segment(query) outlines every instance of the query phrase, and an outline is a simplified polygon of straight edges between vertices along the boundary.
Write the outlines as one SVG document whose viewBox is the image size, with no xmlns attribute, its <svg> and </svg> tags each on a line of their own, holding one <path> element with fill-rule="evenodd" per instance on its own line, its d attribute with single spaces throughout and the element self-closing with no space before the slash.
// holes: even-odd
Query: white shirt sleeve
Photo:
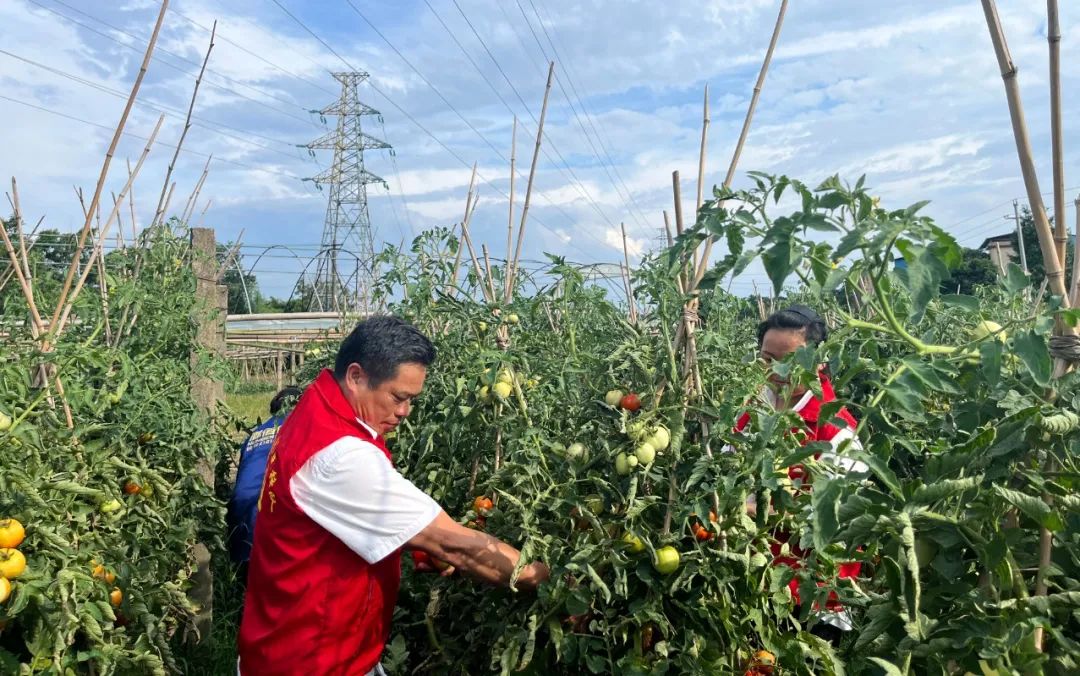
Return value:
<svg viewBox="0 0 1080 676">
<path fill-rule="evenodd" d="M 843 428 L 830 440 L 831 450 L 821 453 L 819 460 L 831 469 L 835 477 L 847 474 L 867 475 L 870 471 L 869 466 L 862 461 L 842 455 L 841 451 L 861 451 L 863 447 L 858 439 L 850 428 Z"/>
<path fill-rule="evenodd" d="M 376 563 L 401 547 L 431 523 L 442 510 L 435 501 L 402 476 L 391 464 L 381 450 L 371 443 L 355 437 L 343 437 L 313 455 L 290 480 L 291 495 L 302 511 L 314 521 L 339 539 L 368 563 Z"/>
</svg>

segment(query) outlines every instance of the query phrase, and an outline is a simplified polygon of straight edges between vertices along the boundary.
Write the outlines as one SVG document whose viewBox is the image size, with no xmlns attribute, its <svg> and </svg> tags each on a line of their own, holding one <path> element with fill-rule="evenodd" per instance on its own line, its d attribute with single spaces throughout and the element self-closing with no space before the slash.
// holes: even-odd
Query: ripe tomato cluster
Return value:
<svg viewBox="0 0 1080 676">
<path fill-rule="evenodd" d="M 16 519 L 9 518 L 0 521 L 0 604 L 6 603 L 12 592 L 13 586 L 11 581 L 19 577 L 26 571 L 26 558 L 17 548 L 23 541 L 25 537 L 25 531 L 23 525 Z"/>
</svg>

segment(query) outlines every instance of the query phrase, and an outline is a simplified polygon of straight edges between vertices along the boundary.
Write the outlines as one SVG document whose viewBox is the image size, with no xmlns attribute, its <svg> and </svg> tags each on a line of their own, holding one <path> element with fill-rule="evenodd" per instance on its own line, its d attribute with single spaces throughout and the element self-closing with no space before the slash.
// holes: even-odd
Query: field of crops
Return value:
<svg viewBox="0 0 1080 676">
<path fill-rule="evenodd" d="M 707 201 L 696 224 L 634 274 L 636 320 L 564 262 L 554 259 L 543 278 L 523 280 L 509 305 L 476 302 L 481 278 L 451 281 L 456 242 L 445 230 L 426 233 L 409 252 L 387 251 L 382 260 L 388 308 L 433 336 L 441 353 L 416 409 L 391 441 L 401 470 L 454 515 L 550 563 L 553 577 L 536 595 L 480 588 L 469 580 L 406 574 L 393 637 L 383 661 L 392 673 L 771 673 L 751 657 L 763 649 L 776 658 L 775 673 L 1074 673 L 1080 666 L 1080 512 L 1077 490 L 1077 375 L 1056 376 L 1048 346 L 1055 322 L 1076 318 L 1015 271 L 971 297 L 939 294 L 959 251 L 952 238 L 913 208 L 880 208 L 865 190 L 831 179 L 815 189 L 786 178 L 761 176 L 756 189 Z M 238 596 L 221 575 L 217 629 L 209 646 L 184 645 L 196 610 L 187 596 L 196 540 L 222 555 L 222 503 L 199 476 L 199 463 L 231 462 L 235 425 L 227 415 L 207 418 L 191 400 L 189 374 L 222 364 L 190 358 L 198 309 L 181 226 L 172 223 L 145 237 L 144 247 L 106 257 L 111 305 L 94 292 L 79 297 L 79 321 L 45 352 L 25 321 L 27 305 L 9 288 L 3 298 L 3 327 L 12 348 L 0 382 L 0 516 L 19 520 L 26 537 L 1 559 L 12 586 L 1 607 L 0 660 L 4 673 L 131 673 L 209 670 L 227 674 Z M 868 476 L 815 471 L 814 452 L 791 433 L 798 420 L 755 399 L 770 371 L 815 388 L 817 363 L 827 363 L 842 402 L 856 415 Z M 826 314 L 833 332 L 822 346 L 764 368 L 754 357 L 759 308 L 710 284 L 756 259 L 762 259 L 779 288 Z M 710 234 L 727 253 L 704 277 L 697 299 L 679 291 L 683 261 Z M 851 611 L 854 628 L 832 643 L 819 636 L 813 605 L 833 594 Z M 770 542 L 783 529 L 811 552 L 798 570 L 771 564 Z M 63 379 L 64 395 L 34 380 L 43 365 Z M 836 569 L 842 561 L 862 561 L 860 577 L 840 581 Z M 735 435 L 731 424 L 744 409 L 753 415 L 751 431 Z M 54 296 L 58 280 L 36 274 L 43 302 Z M 782 192 L 797 196 L 791 213 L 771 212 Z M 774 507 L 748 518 L 743 505 L 749 496 Z M 791 484 L 788 467 L 807 465 L 806 478 Z M 795 605 L 787 582 L 795 578 L 803 604 Z M 139 316 L 121 333 L 122 314 Z M 308 360 L 307 379 L 324 364 Z M 68 429 L 61 398 L 75 421 Z M 893 269 L 900 252 L 908 267 Z"/>
<path fill-rule="evenodd" d="M 552 575 L 534 592 L 486 587 L 462 575 L 428 575 L 406 557 L 400 594 L 382 664 L 390 674 L 463 676 L 467 674 L 1007 675 L 1080 674 L 1080 271 L 1064 225 L 1064 184 L 1055 172 L 1055 222 L 1044 208 L 1010 59 L 993 2 L 983 2 L 1004 81 L 1030 207 L 1025 223 L 1037 236 L 1038 269 L 1010 265 L 973 282 L 963 271 L 968 251 L 917 204 L 884 204 L 862 177 L 792 177 L 751 171 L 730 187 L 788 3 L 781 10 L 727 176 L 684 221 L 677 171 L 675 229 L 632 269 L 623 229 L 623 294 L 592 282 L 584 267 L 550 254 L 541 268 L 518 266 L 548 101 L 546 93 L 513 257 L 513 196 L 506 261 L 491 261 L 484 243 L 474 249 L 467 226 L 478 201 L 475 164 L 463 221 L 378 252 L 364 302 L 412 323 L 433 340 L 439 354 L 409 415 L 388 437 L 397 468 L 459 522 L 521 548 L 517 574 L 533 559 L 547 563 Z M 227 251 L 190 223 L 208 165 L 181 215 L 169 217 L 173 170 L 192 119 L 205 61 L 152 220 L 129 240 L 105 246 L 126 198 L 136 225 L 132 187 L 165 116 L 110 207 L 105 207 L 105 180 L 167 12 L 164 4 L 79 232 L 34 234 L 20 209 L 17 182 L 11 181 L 12 216 L 0 222 L 0 336 L 0 675 L 235 674 L 243 589 L 227 552 L 225 514 L 244 434 L 266 412 L 271 374 L 282 383 L 282 351 L 247 382 L 222 349 Z M 829 337 L 775 361 L 760 352 L 758 322 L 794 302 L 815 309 L 828 325 Z M 821 394 L 824 381 L 836 388 L 815 419 L 850 435 L 840 446 L 807 439 L 808 421 L 790 406 L 795 391 Z M 322 342 L 293 350 L 302 387 L 334 363 L 335 346 Z M 746 299 L 724 285 L 750 270 L 763 270 L 771 287 Z M 704 182 L 709 117 L 706 97 L 698 186 Z"/>
</svg>

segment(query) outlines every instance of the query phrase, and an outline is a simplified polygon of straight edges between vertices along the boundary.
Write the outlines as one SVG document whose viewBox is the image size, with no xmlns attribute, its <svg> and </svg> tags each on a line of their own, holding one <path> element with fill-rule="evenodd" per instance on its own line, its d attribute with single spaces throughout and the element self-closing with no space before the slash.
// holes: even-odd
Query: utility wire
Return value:
<svg viewBox="0 0 1080 676">
<path fill-rule="evenodd" d="M 293 160 L 300 159 L 300 153 L 288 153 L 241 136 L 237 136 L 223 131 L 217 127 L 282 144 L 295 148 L 295 145 L 283 140 L 265 136 L 251 131 L 207 120 L 196 116 L 190 117 L 197 125 L 207 130 L 243 143 L 285 156 Z M 121 99 L 128 99 L 128 94 L 99 83 L 86 79 L 68 72 L 1 49 L 0 54 L 10 57 L 75 82 Z M 185 118 L 187 112 L 147 99 L 135 102 L 140 106 L 171 117 L 169 113 Z"/>
<path fill-rule="evenodd" d="M 60 0 L 53 0 L 53 2 L 90 19 L 136 41 L 138 45 L 131 45 L 47 6 L 36 0 L 27 0 L 49 12 L 117 44 L 141 54 L 145 51 L 146 41 L 95 16 L 71 6 Z M 205 83 L 209 86 L 244 99 L 305 124 L 309 124 L 317 128 L 322 127 L 310 118 L 304 118 L 241 93 L 232 88 L 223 86 L 206 79 Z M 237 80 L 207 67 L 205 72 L 216 76 L 237 86 L 245 87 L 273 99 L 309 112 L 294 101 L 284 99 L 262 89 Z M 185 57 L 158 46 L 155 51 L 168 55 L 180 61 L 201 68 L 201 63 L 190 60 Z M 159 58 L 158 62 L 167 67 L 187 75 L 197 75 L 197 71 L 189 71 Z"/>
<path fill-rule="evenodd" d="M 392 99 L 369 78 L 367 83 L 400 113 L 416 126 L 465 167 L 469 168 L 473 166 L 449 147 L 402 107 Z M 276 5 L 288 16 L 343 63 L 352 71 L 359 71 L 330 45 L 290 11 L 278 0 L 270 0 Z M 486 184 L 505 199 L 509 199 L 508 195 L 478 171 L 477 176 Z M 558 236 L 558 233 L 538 217 L 532 216 L 538 225 Z M 605 247 L 611 246 L 597 238 L 587 231 L 581 230 L 582 234 Z M 573 220 L 561 207 L 544 196 L 546 200 L 565 215 L 569 220 Z"/>
<path fill-rule="evenodd" d="M 115 126 L 102 124 L 15 98 L 0 94 L 1 99 L 43 112 L 109 131 L 115 131 Z M 269 169 L 263 166 L 257 166 L 234 160 L 214 156 L 214 160 L 256 171 L 302 181 L 302 177 L 283 171 Z M 183 147 L 180 151 L 199 157 L 210 158 L 211 155 Z M 125 130 L 125 136 L 148 142 L 148 137 L 138 135 Z M 156 143 L 165 148 L 175 149 L 176 146 L 161 142 Z"/>
<path fill-rule="evenodd" d="M 639 215 L 647 220 L 648 217 L 637 202 L 632 191 L 631 191 L 623 178 L 608 149 L 605 145 L 603 139 L 597 129 L 597 126 L 586 105 L 585 101 L 578 92 L 574 82 L 577 77 L 573 70 L 573 66 L 571 62 L 563 59 L 552 37 L 548 32 L 543 20 L 538 12 L 533 0 L 529 0 L 530 5 L 532 6 L 542 30 L 552 49 L 556 60 L 564 65 L 563 69 L 566 75 L 566 79 L 579 103 L 598 143 L 611 168 L 615 173 L 625 192 L 633 206 Z M 648 228 L 648 223 L 641 223 Z M 612 145 L 609 138 L 608 145 Z M 595 145 L 593 147 L 594 153 L 596 150 Z M 571 102 L 571 107 L 573 110 L 573 105 Z M 564 95 L 567 93 L 563 90 Z"/>
<path fill-rule="evenodd" d="M 262 55 L 243 46 L 219 32 L 217 37 L 241 51 L 255 58 L 280 72 L 321 91 L 331 96 L 339 96 L 337 93 L 315 81 L 292 72 L 269 60 Z M 192 25 L 208 33 L 212 30 L 169 5 L 168 11 L 178 16 Z"/>
<path fill-rule="evenodd" d="M 511 88 L 518 100 L 537 126 L 539 122 L 523 99 L 518 90 L 504 70 L 460 5 L 457 0 L 453 0 L 453 3 L 477 39 L 504 79 Z M 600 208 L 598 204 L 588 192 L 584 185 L 548 134 L 544 133 L 550 146 L 570 174 L 571 182 L 582 196 L 589 202 L 602 218 L 614 229 L 615 224 Z M 495 91 L 494 86 L 470 57 L 469 59 L 488 85 Z M 556 164 L 547 153 L 546 148 L 542 147 L 542 151 L 552 164 Z M 500 95 L 499 100 L 506 106 L 508 111 L 513 112 Z M 464 49 L 451 32 L 452 37 L 464 53 Z M 432 12 L 437 14 L 430 4 L 425 0 Z M 445 23 L 440 18 L 440 22 L 450 32 Z"/>
</svg>

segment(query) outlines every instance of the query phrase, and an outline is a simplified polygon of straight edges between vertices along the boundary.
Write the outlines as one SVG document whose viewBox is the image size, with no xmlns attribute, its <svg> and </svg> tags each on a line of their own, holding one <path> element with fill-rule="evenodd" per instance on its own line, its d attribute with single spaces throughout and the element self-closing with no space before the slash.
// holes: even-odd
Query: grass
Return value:
<svg viewBox="0 0 1080 676">
<path fill-rule="evenodd" d="M 272 389 L 263 392 L 243 393 L 226 393 L 225 402 L 249 427 L 253 426 L 269 417 L 269 404 L 275 393 Z"/>
</svg>

